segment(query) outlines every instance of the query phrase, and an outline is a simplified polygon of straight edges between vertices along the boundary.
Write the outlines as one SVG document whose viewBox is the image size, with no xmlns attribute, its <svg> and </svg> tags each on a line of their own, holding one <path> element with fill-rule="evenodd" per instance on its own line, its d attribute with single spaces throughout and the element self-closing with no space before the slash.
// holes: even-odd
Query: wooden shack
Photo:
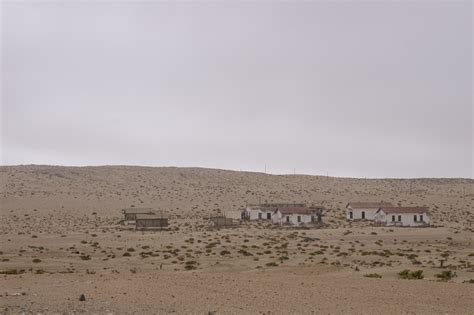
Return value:
<svg viewBox="0 0 474 315">
<path fill-rule="evenodd" d="M 124 208 L 126 209 L 122 209 L 122 211 L 124 215 L 124 224 L 135 224 L 137 214 L 155 214 L 155 210 L 154 210 L 150 208 Z"/>
<path fill-rule="evenodd" d="M 138 214 L 137 213 L 135 222 L 137 231 L 138 230 L 163 230 L 168 229 L 169 224 L 168 221 L 168 216 L 163 214 Z"/>
<path fill-rule="evenodd" d="M 214 228 L 224 228 L 236 226 L 233 219 L 232 218 L 228 218 L 224 216 L 218 216 L 214 217 L 211 217 L 210 220 Z"/>
</svg>

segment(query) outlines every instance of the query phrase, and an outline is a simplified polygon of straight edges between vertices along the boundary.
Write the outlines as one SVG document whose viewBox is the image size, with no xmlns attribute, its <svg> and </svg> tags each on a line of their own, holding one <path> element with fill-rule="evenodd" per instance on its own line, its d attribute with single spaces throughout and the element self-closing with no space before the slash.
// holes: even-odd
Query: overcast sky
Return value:
<svg viewBox="0 0 474 315">
<path fill-rule="evenodd" d="M 1 164 L 111 165 L 190 166 L 263 171 L 266 163 L 268 173 L 295 173 L 361 177 L 473 177 L 473 122 L 472 1 L 408 2 L 308 2 L 304 3 L 236 2 L 195 3 L 147 2 L 79 2 L 62 4 L 58 1 L 36 3 L 3 1 L 1 45 L 2 60 L 1 136 Z"/>
</svg>

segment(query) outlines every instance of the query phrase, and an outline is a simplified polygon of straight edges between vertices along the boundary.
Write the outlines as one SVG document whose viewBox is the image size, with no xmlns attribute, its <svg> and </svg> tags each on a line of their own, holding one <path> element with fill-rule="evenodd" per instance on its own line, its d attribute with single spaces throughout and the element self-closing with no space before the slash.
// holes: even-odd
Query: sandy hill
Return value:
<svg viewBox="0 0 474 315">
<path fill-rule="evenodd" d="M 323 204 L 329 209 L 326 220 L 329 224 L 337 224 L 342 222 L 344 207 L 348 201 L 378 201 L 382 200 L 405 206 L 413 205 L 428 206 L 433 215 L 435 224 L 453 223 L 471 226 L 474 201 L 474 179 L 360 179 L 297 175 L 271 175 L 258 173 L 196 168 L 109 166 L 93 167 L 29 166 L 2 166 L 0 170 L 0 204 L 2 212 L 28 210 L 32 207 L 40 213 L 89 214 L 93 212 L 106 216 L 117 216 L 121 208 L 132 206 L 140 207 L 147 206 L 167 211 L 179 216 L 206 216 L 213 213 L 235 211 L 243 207 L 248 203 L 267 202 L 286 202 Z"/>
<path fill-rule="evenodd" d="M 0 297 L 0 313 L 76 313 L 121 314 L 136 313 L 225 314 L 364 313 L 471 314 L 474 307 L 473 283 L 474 259 L 473 244 L 474 181 L 467 179 L 357 179 L 314 176 L 279 176 L 256 173 L 194 168 L 161 168 L 118 166 L 87 167 L 27 166 L 0 166 L 0 276 L 3 282 Z M 210 230 L 208 216 L 217 213 L 233 214 L 247 204 L 257 202 L 286 202 L 323 204 L 329 210 L 324 218 L 329 227 L 308 229 L 277 228 L 263 222 L 244 222 L 234 229 Z M 432 214 L 434 226 L 430 228 L 398 228 L 376 227 L 364 222 L 349 223 L 344 220 L 344 206 L 350 201 L 387 201 L 394 204 L 428 206 Z M 170 232 L 142 232 L 117 224 L 121 218 L 121 208 L 133 206 L 151 207 L 171 213 Z M 78 300 L 83 293 L 86 301 Z M 414 275 L 417 280 L 406 280 Z"/>
</svg>

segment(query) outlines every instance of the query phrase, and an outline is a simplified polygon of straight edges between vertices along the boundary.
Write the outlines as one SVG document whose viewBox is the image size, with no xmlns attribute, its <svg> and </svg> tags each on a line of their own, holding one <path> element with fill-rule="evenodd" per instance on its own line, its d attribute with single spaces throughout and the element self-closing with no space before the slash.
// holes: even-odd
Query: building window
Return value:
<svg viewBox="0 0 474 315">
<path fill-rule="evenodd" d="M 353 211 L 349 212 L 349 215 L 350 219 L 353 219 L 353 212 L 351 212 Z"/>
<path fill-rule="evenodd" d="M 258 218 L 259 220 L 262 219 L 262 213 L 258 213 Z"/>
<path fill-rule="evenodd" d="M 423 215 L 420 215 L 420 221 L 423 222 Z"/>
<path fill-rule="evenodd" d="M 301 216 L 297 216 L 297 222 L 301 222 Z"/>
<path fill-rule="evenodd" d="M 362 219 L 365 219 L 365 211 L 362 211 L 361 215 Z"/>
<path fill-rule="evenodd" d="M 414 215 L 414 222 L 417 222 L 417 215 Z"/>
<path fill-rule="evenodd" d="M 398 215 L 398 221 L 401 222 L 401 215 Z"/>
<path fill-rule="evenodd" d="M 392 215 L 392 222 L 396 221 L 395 220 L 395 215 Z"/>
<path fill-rule="evenodd" d="M 288 216 L 286 216 L 286 222 L 289 223 L 290 221 L 290 217 Z"/>
</svg>

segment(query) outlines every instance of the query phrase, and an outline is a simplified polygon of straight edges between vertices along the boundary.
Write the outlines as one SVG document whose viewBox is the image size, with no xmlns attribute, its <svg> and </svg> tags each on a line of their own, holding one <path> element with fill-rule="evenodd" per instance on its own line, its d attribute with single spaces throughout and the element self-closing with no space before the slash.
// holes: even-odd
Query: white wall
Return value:
<svg viewBox="0 0 474 315">
<path fill-rule="evenodd" d="M 388 226 L 423 226 L 430 223 L 430 218 L 427 213 L 423 213 L 423 221 L 420 221 L 420 214 L 416 213 L 394 213 L 386 214 L 381 210 L 375 217 L 375 222 L 387 225 Z M 414 221 L 415 214 L 417 217 L 417 222 Z M 392 216 L 395 216 L 395 221 L 392 221 Z M 401 217 L 401 221 L 397 220 L 400 215 Z"/>
<path fill-rule="evenodd" d="M 350 205 L 346 210 L 346 218 L 347 220 L 361 220 L 362 218 L 362 213 L 364 210 L 365 214 L 365 220 L 374 220 L 375 213 L 377 212 L 378 208 L 370 208 L 360 209 L 362 208 L 353 209 Z M 350 214 L 349 214 L 352 210 L 353 215 L 353 219 L 350 219 Z"/>
<path fill-rule="evenodd" d="M 247 214 L 248 213 L 250 221 L 251 220 L 259 220 L 259 213 L 261 213 L 262 218 L 260 219 L 265 220 L 267 220 L 267 213 L 270 213 L 271 217 L 273 217 L 273 213 L 271 210 L 267 211 L 263 211 L 259 209 L 255 209 L 248 207 L 246 209 Z"/>
<path fill-rule="evenodd" d="M 278 224 L 288 224 L 286 220 L 287 215 L 288 216 L 290 221 L 289 224 L 296 225 L 306 224 L 310 224 L 312 222 L 311 215 L 301 214 L 296 214 L 282 215 L 280 211 L 277 211 L 275 215 L 273 216 L 272 221 L 273 223 Z M 298 216 L 300 216 L 301 222 L 298 222 Z"/>
</svg>

